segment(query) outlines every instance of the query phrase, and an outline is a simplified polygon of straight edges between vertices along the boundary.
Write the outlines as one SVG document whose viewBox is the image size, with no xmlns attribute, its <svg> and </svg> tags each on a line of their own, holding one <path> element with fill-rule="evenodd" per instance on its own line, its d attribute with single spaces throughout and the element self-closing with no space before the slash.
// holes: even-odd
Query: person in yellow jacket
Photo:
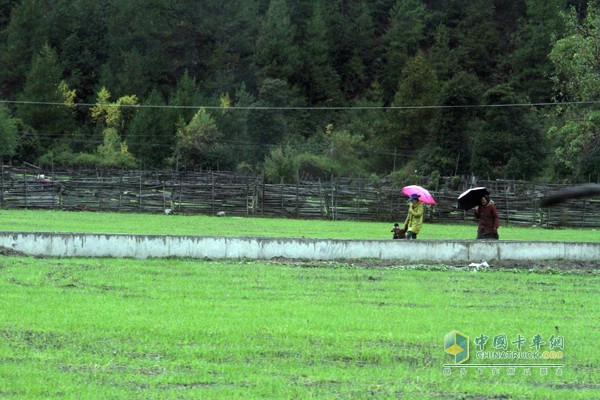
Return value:
<svg viewBox="0 0 600 400">
<path fill-rule="evenodd" d="M 406 239 L 417 239 L 417 236 L 420 231 L 422 224 L 424 212 L 424 208 L 423 204 L 419 199 L 419 195 L 413 193 L 409 198 L 409 203 L 410 203 L 407 217 L 404 225 L 408 227 L 406 234 Z"/>
</svg>

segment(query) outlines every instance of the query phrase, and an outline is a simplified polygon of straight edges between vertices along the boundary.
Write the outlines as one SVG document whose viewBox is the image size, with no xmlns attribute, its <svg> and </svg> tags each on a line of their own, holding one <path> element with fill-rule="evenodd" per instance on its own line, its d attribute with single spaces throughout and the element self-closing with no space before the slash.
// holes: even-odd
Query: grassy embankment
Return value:
<svg viewBox="0 0 600 400">
<path fill-rule="evenodd" d="M 227 236 L 255 236 L 360 239 L 390 239 L 393 222 L 372 222 L 274 219 L 266 218 L 251 218 L 149 214 L 74 212 L 26 210 L 0 210 L 0 230 L 9 231 L 91 232 L 102 233 L 188 235 Z M 552 229 L 521 227 L 502 224 L 499 233 L 502 240 L 566 241 L 593 242 L 600 241 L 600 234 L 597 230 L 568 228 Z M 476 234 L 476 222 L 460 225 L 425 224 L 418 238 L 435 240 L 456 239 L 473 239 Z"/>
</svg>

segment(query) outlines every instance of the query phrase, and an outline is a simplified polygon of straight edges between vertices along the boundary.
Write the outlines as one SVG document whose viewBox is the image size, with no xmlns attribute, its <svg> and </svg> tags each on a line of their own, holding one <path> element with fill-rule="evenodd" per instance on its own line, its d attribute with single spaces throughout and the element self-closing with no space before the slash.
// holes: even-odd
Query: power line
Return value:
<svg viewBox="0 0 600 400">
<path fill-rule="evenodd" d="M 157 109 L 208 109 L 240 111 L 270 110 L 275 111 L 334 111 L 369 110 L 401 110 L 424 109 L 455 109 L 478 108 L 532 107 L 562 106 L 567 105 L 595 105 L 600 104 L 600 100 L 596 101 L 578 101 L 558 102 L 521 103 L 493 104 L 479 105 L 475 104 L 469 105 L 426 105 L 404 106 L 331 106 L 327 107 L 317 106 L 284 106 L 280 107 L 268 106 L 234 106 L 226 107 L 206 105 L 143 105 L 139 104 L 129 105 L 125 104 L 121 105 L 117 104 L 102 104 L 103 107 L 116 107 L 142 109 L 144 108 Z M 20 101 L 14 100 L 0 100 L 4 104 L 27 105 L 60 106 L 68 106 L 60 102 Z M 75 103 L 71 106 L 80 107 L 94 107 L 101 105 L 97 103 Z"/>
</svg>

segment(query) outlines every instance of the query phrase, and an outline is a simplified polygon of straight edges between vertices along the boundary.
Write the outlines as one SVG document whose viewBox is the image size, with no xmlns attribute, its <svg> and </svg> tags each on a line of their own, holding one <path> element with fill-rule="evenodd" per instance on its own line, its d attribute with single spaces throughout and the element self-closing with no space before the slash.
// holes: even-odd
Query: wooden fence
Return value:
<svg viewBox="0 0 600 400">
<path fill-rule="evenodd" d="M 49 171 L 3 166 L 0 180 L 0 208 L 80 210 L 122 212 L 173 213 L 214 215 L 222 211 L 231 216 L 285 217 L 290 218 L 402 222 L 406 216 L 407 206 L 406 197 L 387 180 L 350 179 L 338 178 L 330 181 L 302 182 L 295 184 L 266 184 L 260 177 L 218 172 L 107 171 Z M 456 209 L 456 199 L 460 193 L 472 186 L 486 186 L 490 191 L 504 223 L 529 226 L 534 225 L 552 227 L 563 226 L 593 228 L 600 228 L 600 201 L 598 197 L 568 201 L 558 206 L 547 208 L 540 207 L 541 198 L 563 186 L 511 181 L 475 181 L 466 179 L 456 184 L 449 180 L 440 183 L 429 191 L 436 197 L 437 205 L 426 207 L 426 222 L 451 223 L 473 221 L 473 213 Z"/>
</svg>

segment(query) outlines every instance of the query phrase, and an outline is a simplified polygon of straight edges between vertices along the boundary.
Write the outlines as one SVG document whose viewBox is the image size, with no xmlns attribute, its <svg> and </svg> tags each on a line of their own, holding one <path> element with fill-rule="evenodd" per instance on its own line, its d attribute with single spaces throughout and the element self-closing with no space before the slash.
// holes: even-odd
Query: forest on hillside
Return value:
<svg viewBox="0 0 600 400">
<path fill-rule="evenodd" d="M 17 164 L 25 162 L 39 166 L 219 170 L 260 173 L 273 182 L 343 177 L 390 176 L 406 179 L 413 175 L 452 176 L 472 174 L 483 179 L 519 179 L 565 182 L 597 181 L 600 177 L 600 4 L 595 0 L 139 0 L 0 0 L 0 155 L 3 163 Z"/>
</svg>

